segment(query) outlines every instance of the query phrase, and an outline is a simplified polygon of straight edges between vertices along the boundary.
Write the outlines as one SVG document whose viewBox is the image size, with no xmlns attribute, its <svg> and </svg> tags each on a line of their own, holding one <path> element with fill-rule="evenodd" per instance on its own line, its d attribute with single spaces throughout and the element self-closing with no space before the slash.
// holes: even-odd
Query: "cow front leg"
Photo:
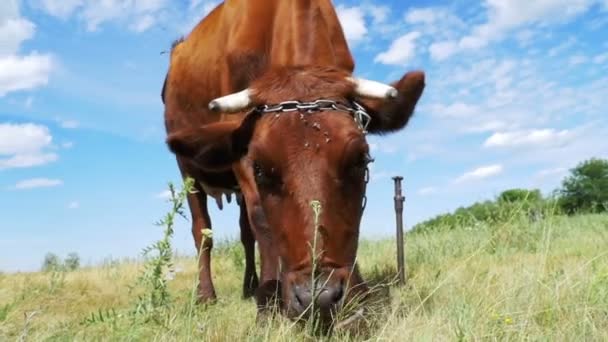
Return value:
<svg viewBox="0 0 608 342">
<path fill-rule="evenodd" d="M 200 303 L 212 302 L 216 300 L 216 294 L 212 280 L 211 267 L 211 251 L 213 247 L 213 240 L 211 234 L 204 234 L 202 230 L 211 229 L 211 222 L 208 211 L 207 202 L 207 194 L 196 184 L 196 193 L 188 194 L 187 198 L 192 216 L 192 232 L 198 256 L 198 265 L 199 281 L 197 291 L 197 301 Z"/>
<path fill-rule="evenodd" d="M 266 313 L 272 312 L 275 309 L 282 309 L 282 302 L 280 278 L 280 270 L 278 250 L 273 242 L 272 236 L 264 215 L 260 203 L 253 199 L 248 205 L 251 209 L 248 210 L 251 226 L 257 242 L 260 256 L 261 270 L 260 274 L 261 278 L 260 285 L 255 292 L 255 296 L 259 314 L 264 317 Z"/>
<path fill-rule="evenodd" d="M 243 245 L 245 254 L 245 267 L 243 287 L 243 298 L 249 298 L 253 296 L 259 284 L 259 282 L 256 270 L 255 259 L 255 240 L 249 220 L 247 212 L 247 208 L 245 203 L 240 196 L 237 196 L 237 200 L 240 207 L 240 216 L 239 220 L 241 235 L 241 241 Z"/>
</svg>

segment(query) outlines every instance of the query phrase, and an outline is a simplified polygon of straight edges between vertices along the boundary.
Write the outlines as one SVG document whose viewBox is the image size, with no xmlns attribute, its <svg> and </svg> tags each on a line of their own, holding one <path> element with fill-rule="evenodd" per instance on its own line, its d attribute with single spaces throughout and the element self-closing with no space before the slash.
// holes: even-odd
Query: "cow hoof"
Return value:
<svg viewBox="0 0 608 342">
<path fill-rule="evenodd" d="M 201 305 L 209 305 L 213 304 L 217 302 L 217 298 L 215 294 L 216 293 L 207 293 L 199 290 L 197 294 L 196 303 L 196 304 Z"/>
<path fill-rule="evenodd" d="M 279 311 L 282 306 L 281 285 L 280 281 L 276 280 L 272 280 L 264 283 L 255 290 L 255 296 L 256 304 L 258 308 L 258 312 L 265 311 Z"/>
<path fill-rule="evenodd" d="M 254 297 L 259 284 L 258 278 L 255 274 L 251 279 L 245 281 L 243 287 L 243 299 L 248 299 Z"/>
</svg>

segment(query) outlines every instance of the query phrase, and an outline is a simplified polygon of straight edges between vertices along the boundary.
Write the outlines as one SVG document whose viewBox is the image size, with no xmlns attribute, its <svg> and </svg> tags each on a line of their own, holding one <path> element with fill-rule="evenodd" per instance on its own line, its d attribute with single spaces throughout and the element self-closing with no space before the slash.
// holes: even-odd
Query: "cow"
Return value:
<svg viewBox="0 0 608 342">
<path fill-rule="evenodd" d="M 335 314 L 345 302 L 367 288 L 356 264 L 360 223 L 363 212 L 369 164 L 372 160 L 366 138 L 367 134 L 382 135 L 402 130 L 408 123 L 425 88 L 425 73 L 419 70 L 409 72 L 390 85 L 353 76 L 355 64 L 331 0 L 225 0 L 199 22 L 187 36 L 173 45 L 162 91 L 167 147 L 174 154 L 182 176 L 196 180 L 196 192 L 188 195 L 195 246 L 200 251 L 198 297 L 200 301 L 215 301 L 216 293 L 212 280 L 210 259 L 213 238 L 203 238 L 202 229 L 211 229 L 207 198 L 215 198 L 219 206 L 234 194 L 240 209 L 240 231 L 246 259 L 243 286 L 243 297 L 254 297 L 261 313 L 275 298 L 283 314 L 292 318 L 303 317 L 313 306 L 326 317 Z M 259 280 L 255 266 L 255 245 L 257 241 L 261 265 Z"/>
</svg>

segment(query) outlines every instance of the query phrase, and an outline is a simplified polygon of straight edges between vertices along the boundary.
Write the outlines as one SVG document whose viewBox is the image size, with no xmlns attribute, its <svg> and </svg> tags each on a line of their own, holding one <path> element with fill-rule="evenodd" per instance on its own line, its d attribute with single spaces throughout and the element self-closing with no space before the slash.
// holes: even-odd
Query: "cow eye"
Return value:
<svg viewBox="0 0 608 342">
<path fill-rule="evenodd" d="M 366 152 L 359 155 L 359 156 L 355 161 L 353 167 L 360 170 L 362 169 L 366 169 L 367 168 L 369 163 L 373 162 L 375 160 L 369 155 L 370 154 Z"/>
<path fill-rule="evenodd" d="M 277 171 L 275 168 L 265 169 L 260 163 L 256 161 L 253 165 L 253 169 L 255 180 L 258 186 L 265 189 L 270 190 L 275 190 L 279 188 L 281 184 L 281 181 Z"/>
</svg>

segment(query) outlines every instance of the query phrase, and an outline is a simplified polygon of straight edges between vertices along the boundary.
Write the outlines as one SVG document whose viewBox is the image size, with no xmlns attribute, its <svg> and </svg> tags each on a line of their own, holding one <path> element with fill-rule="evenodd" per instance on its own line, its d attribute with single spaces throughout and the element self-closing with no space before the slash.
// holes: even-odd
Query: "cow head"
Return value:
<svg viewBox="0 0 608 342">
<path fill-rule="evenodd" d="M 279 253 L 282 266 L 282 297 L 285 308 L 291 316 L 301 315 L 313 303 L 325 317 L 336 310 L 345 299 L 346 293 L 363 282 L 356 273 L 356 257 L 362 208 L 366 188 L 367 166 L 371 159 L 365 133 L 350 111 L 335 110 L 326 107 L 310 112 L 306 110 L 266 112 L 254 110 L 245 115 L 235 115 L 235 120 L 216 123 L 172 134 L 168 138 L 168 145 L 174 153 L 191 159 L 200 167 L 209 171 L 234 170 L 250 211 L 260 210 L 264 218 L 257 228 L 266 229 Z M 424 75 L 420 72 L 410 73 L 391 86 L 353 78 L 343 71 L 324 68 L 302 68 L 273 69 L 254 81 L 249 89 L 211 101 L 209 106 L 211 110 L 226 113 L 240 113 L 253 107 L 276 104 L 287 101 L 311 102 L 322 99 L 349 105 L 354 101 L 360 104 L 371 118 L 367 131 L 372 134 L 381 134 L 400 129 L 406 125 L 424 88 Z M 313 273 L 318 285 L 310 285 Z"/>
</svg>

